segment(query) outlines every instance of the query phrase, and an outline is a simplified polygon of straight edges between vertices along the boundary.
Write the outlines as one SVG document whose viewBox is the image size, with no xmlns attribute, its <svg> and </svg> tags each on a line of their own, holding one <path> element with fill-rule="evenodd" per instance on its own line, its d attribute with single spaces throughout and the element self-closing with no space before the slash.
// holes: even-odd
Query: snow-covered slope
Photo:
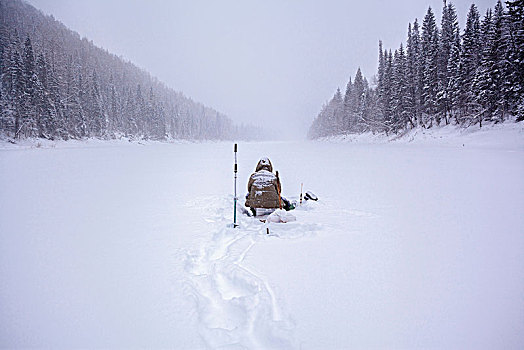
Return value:
<svg viewBox="0 0 524 350">
<path fill-rule="evenodd" d="M 481 129 L 477 124 L 468 128 L 463 128 L 452 124 L 438 127 L 433 127 L 428 129 L 420 128 L 411 129 L 400 135 L 394 134 L 387 136 L 383 134 L 375 134 L 370 133 L 342 135 L 324 138 L 323 141 L 338 142 L 367 143 L 407 143 L 420 145 L 447 146 L 453 147 L 457 146 L 468 147 L 499 148 L 506 148 L 523 147 L 524 143 L 524 123 L 515 123 L 513 119 L 503 123 L 485 123 Z"/>
<path fill-rule="evenodd" d="M 285 348 L 321 349 L 340 348 L 461 348 L 518 349 L 524 347 L 524 215 L 524 143 L 518 139 L 499 147 L 501 136 L 476 136 L 476 142 L 460 142 L 469 135 L 449 136 L 450 142 L 361 142 L 239 143 L 239 190 L 243 197 L 247 180 L 260 157 L 268 156 L 281 177 L 284 196 L 298 197 L 301 183 L 320 197 L 319 202 L 308 202 L 294 211 L 297 222 L 268 225 L 253 219 L 241 215 L 239 228 L 232 230 L 233 150 L 230 143 L 178 144 L 113 142 L 61 143 L 31 149 L 4 144 L 0 157 L 0 347 L 52 347 Z"/>
</svg>

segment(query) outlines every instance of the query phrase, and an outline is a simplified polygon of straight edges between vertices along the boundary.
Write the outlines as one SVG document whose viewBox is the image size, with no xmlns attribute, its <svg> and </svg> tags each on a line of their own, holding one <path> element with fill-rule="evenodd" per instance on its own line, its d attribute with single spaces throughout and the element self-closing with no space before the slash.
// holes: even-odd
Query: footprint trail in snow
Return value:
<svg viewBox="0 0 524 350">
<path fill-rule="evenodd" d="M 294 333 L 294 324 L 290 317 L 280 310 L 274 292 L 266 279 L 242 264 L 246 255 L 257 242 L 269 239 L 279 239 L 279 237 L 265 235 L 266 225 L 253 218 L 241 217 L 240 228 L 235 229 L 226 227 L 226 218 L 222 217 L 219 221 L 221 227 L 213 235 L 209 242 L 197 252 L 189 253 L 187 257 L 186 268 L 191 280 L 191 292 L 196 301 L 200 334 L 209 348 L 290 349 L 298 348 Z M 291 223 L 278 228 L 284 228 L 286 236 L 281 238 L 299 238 L 315 230 L 315 225 Z M 223 213 L 216 212 L 213 219 L 218 219 Z M 200 203 L 213 203 L 207 199 Z"/>
</svg>

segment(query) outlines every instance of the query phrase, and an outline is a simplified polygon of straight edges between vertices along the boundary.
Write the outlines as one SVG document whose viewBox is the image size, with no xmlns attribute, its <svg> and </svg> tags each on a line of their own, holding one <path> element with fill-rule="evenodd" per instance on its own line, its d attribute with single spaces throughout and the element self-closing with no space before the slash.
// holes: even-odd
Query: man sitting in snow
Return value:
<svg viewBox="0 0 524 350">
<path fill-rule="evenodd" d="M 248 193 L 245 205 L 250 208 L 254 215 L 256 215 L 256 208 L 275 209 L 281 207 L 281 198 L 280 200 L 281 186 L 280 181 L 276 175 L 272 173 L 273 169 L 271 162 L 267 157 L 262 157 L 258 163 L 255 171 L 250 177 L 248 184 Z"/>
</svg>

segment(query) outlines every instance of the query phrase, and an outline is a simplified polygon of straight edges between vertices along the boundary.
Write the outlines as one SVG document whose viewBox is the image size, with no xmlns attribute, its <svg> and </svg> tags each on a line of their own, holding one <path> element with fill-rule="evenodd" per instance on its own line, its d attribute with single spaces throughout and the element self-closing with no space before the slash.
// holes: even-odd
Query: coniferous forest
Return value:
<svg viewBox="0 0 524 350">
<path fill-rule="evenodd" d="M 353 81 L 350 77 L 344 92 L 337 89 L 332 99 L 324 105 L 310 127 L 308 138 L 316 138 L 341 134 L 369 132 L 398 133 L 410 128 L 420 127 L 424 128 L 451 123 L 465 127 L 477 125 L 481 128 L 484 122 L 502 122 L 512 116 L 518 121 L 524 120 L 524 0 L 499 1 L 481 17 L 476 5 L 472 4 L 467 15 L 466 27 L 460 31 L 455 5 L 444 0 L 440 28 L 437 24 L 434 12 L 429 7 L 421 24 L 416 20 L 408 25 L 407 41 L 394 51 L 384 49 L 379 41 L 378 70 L 371 85 L 358 69 Z"/>
<path fill-rule="evenodd" d="M 70 30 L 51 16 L 47 16 L 27 3 L 19 0 L 0 0 L 0 132 L 12 138 L 38 137 L 52 139 L 78 139 L 90 137 L 107 138 L 122 137 L 153 139 L 230 139 L 237 136 L 253 137 L 247 133 L 255 128 L 235 126 L 228 117 L 187 97 L 167 87 L 144 71 L 127 61 L 95 46 L 92 42 Z"/>
</svg>

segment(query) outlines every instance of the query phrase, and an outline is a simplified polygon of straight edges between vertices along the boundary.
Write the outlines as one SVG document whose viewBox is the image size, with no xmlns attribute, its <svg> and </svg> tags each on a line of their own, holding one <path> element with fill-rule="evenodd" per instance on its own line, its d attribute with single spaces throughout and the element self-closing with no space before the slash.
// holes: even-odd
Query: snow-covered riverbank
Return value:
<svg viewBox="0 0 524 350">
<path fill-rule="evenodd" d="M 508 120 L 507 122 L 499 124 L 487 123 L 481 129 L 477 124 L 468 128 L 462 128 L 453 124 L 425 129 L 420 127 L 409 130 L 399 135 L 395 134 L 390 135 L 370 133 L 342 135 L 324 138 L 323 141 L 342 143 L 371 143 L 375 144 L 382 143 L 404 144 L 441 146 L 457 147 L 509 148 L 524 147 L 524 122 L 516 123 L 512 120 Z"/>
</svg>

